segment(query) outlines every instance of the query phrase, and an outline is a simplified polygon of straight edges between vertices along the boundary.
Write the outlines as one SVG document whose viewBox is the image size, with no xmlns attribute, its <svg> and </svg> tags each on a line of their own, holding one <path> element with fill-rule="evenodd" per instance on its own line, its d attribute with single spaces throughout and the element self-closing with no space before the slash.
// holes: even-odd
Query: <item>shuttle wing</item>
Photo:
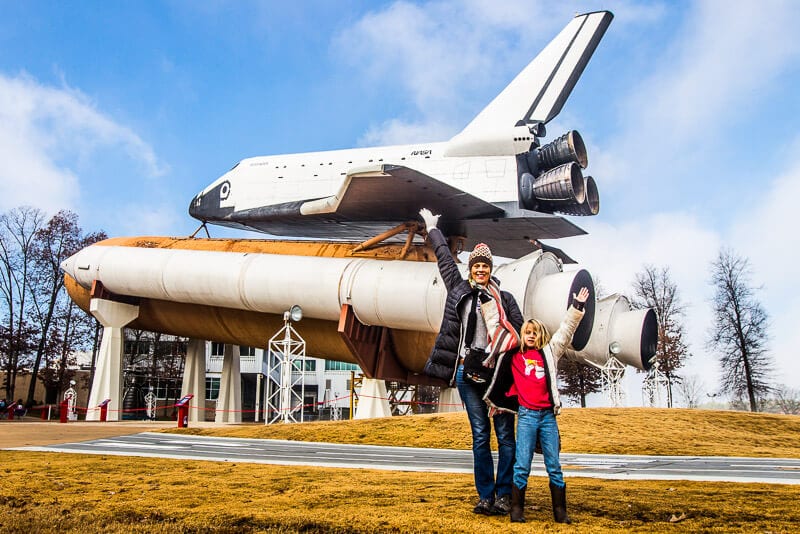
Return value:
<svg viewBox="0 0 800 534">
<path fill-rule="evenodd" d="M 538 239 L 552 239 L 585 234 L 586 232 L 562 217 L 532 212 L 534 216 L 522 217 L 507 217 L 496 219 L 478 219 L 462 221 L 457 225 L 464 230 L 456 231 L 456 235 L 465 235 L 464 250 L 472 250 L 477 243 L 483 242 L 489 243 L 494 254 L 511 258 L 517 258 L 544 247 Z M 559 249 L 548 247 L 548 250 L 553 252 L 566 263 L 576 263 Z"/>
<path fill-rule="evenodd" d="M 355 170 L 348 175 L 344 183 L 336 195 L 304 203 L 300 208 L 302 215 L 310 215 L 332 213 L 351 220 L 394 220 L 405 221 L 418 219 L 418 212 L 422 203 L 438 213 L 446 214 L 447 218 L 466 219 L 478 217 L 495 217 L 502 216 L 503 210 L 492 204 L 408 167 L 395 165 L 380 165 L 376 167 Z"/>
<path fill-rule="evenodd" d="M 491 242 L 496 254 L 511 257 L 519 257 L 536 249 L 529 243 L 529 239 L 550 239 L 583 234 L 583 230 L 560 216 L 521 210 L 514 203 L 492 204 L 413 169 L 404 166 L 383 164 L 375 167 L 356 169 L 350 173 L 337 193 L 328 197 L 220 213 L 215 217 L 207 213 L 205 219 L 219 224 L 263 232 L 277 236 L 340 240 L 363 241 L 405 222 L 419 220 L 418 210 L 423 206 L 443 215 L 440 224 L 451 235 L 468 236 L 468 245 L 483 241 Z"/>
</svg>

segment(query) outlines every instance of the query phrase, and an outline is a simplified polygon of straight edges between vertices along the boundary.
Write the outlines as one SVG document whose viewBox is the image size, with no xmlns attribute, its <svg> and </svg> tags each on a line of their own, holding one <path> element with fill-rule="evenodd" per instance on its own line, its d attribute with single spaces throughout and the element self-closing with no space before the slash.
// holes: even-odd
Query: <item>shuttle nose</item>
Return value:
<svg viewBox="0 0 800 534">
<path fill-rule="evenodd" d="M 198 219 L 202 219 L 202 213 L 203 195 L 204 194 L 200 193 L 193 198 L 190 203 L 188 209 L 190 216 Z"/>
<path fill-rule="evenodd" d="M 68 274 L 74 278 L 74 270 L 76 259 L 77 253 L 62 261 L 60 265 L 61 272 Z"/>
</svg>

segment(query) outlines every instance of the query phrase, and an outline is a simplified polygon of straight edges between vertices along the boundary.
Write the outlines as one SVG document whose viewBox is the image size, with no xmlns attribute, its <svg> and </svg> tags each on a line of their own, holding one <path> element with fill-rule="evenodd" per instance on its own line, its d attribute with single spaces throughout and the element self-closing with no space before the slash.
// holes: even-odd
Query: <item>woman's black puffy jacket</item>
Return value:
<svg viewBox="0 0 800 534">
<path fill-rule="evenodd" d="M 464 298 L 471 294 L 472 289 L 468 281 L 462 278 L 455 261 L 450 251 L 445 238 L 441 231 L 437 229 L 433 229 L 427 234 L 435 253 L 440 274 L 447 290 L 447 295 L 442 322 L 432 351 L 425 366 L 424 371 L 426 375 L 446 380 L 452 388 L 454 384 L 461 330 L 461 320 L 458 312 L 460 304 Z M 505 291 L 501 291 L 502 304 L 509 321 L 518 332 L 523 322 L 523 318 L 519 308 L 513 296 Z"/>
</svg>

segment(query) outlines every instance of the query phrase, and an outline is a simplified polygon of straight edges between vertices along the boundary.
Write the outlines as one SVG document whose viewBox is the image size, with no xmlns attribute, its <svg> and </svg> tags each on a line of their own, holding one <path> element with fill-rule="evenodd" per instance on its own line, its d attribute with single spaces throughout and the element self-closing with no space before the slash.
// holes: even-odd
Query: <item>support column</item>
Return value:
<svg viewBox="0 0 800 534">
<path fill-rule="evenodd" d="M 239 347 L 236 345 L 225 344 L 224 350 L 222 371 L 219 394 L 215 416 L 215 422 L 220 423 L 241 423 L 242 419 L 241 408 L 241 377 L 240 368 Z"/>
<path fill-rule="evenodd" d="M 354 419 L 364 419 L 384 417 L 391 417 L 391 410 L 388 398 L 386 384 L 384 380 L 372 379 L 364 377 L 358 399 L 358 404 Z"/>
<path fill-rule="evenodd" d="M 107 421 L 117 421 L 121 420 L 122 400 L 122 365 L 124 345 L 123 327 L 138 317 L 139 310 L 138 306 L 93 297 L 90 302 L 90 311 L 104 327 L 96 363 L 96 367 L 91 391 L 88 400 L 88 409 L 85 420 L 100 421 L 100 410 L 96 408 L 99 403 L 106 399 L 111 399 L 110 406 L 107 416 Z"/>
<path fill-rule="evenodd" d="M 188 417 L 190 422 L 200 422 L 205 421 L 206 377 L 206 341 L 199 339 L 189 339 L 185 361 L 181 392 L 181 398 L 189 394 L 194 394 L 189 410 Z"/>
<path fill-rule="evenodd" d="M 260 422 L 261 407 L 262 391 L 263 375 L 260 371 L 256 376 L 257 381 L 256 386 L 255 404 L 254 411 L 254 422 Z"/>
<path fill-rule="evenodd" d="M 439 397 L 438 413 L 459 412 L 465 410 L 457 388 L 453 387 L 451 388 L 442 388 Z"/>
</svg>

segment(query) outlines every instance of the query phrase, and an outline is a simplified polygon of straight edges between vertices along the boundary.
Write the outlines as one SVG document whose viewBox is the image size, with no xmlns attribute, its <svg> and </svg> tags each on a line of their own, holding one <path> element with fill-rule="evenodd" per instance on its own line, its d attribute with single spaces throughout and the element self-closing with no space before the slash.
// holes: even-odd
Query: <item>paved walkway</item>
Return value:
<svg viewBox="0 0 800 534">
<path fill-rule="evenodd" d="M 26 417 L 24 420 L 0 420 L 0 448 L 6 448 L 30 446 L 43 446 L 127 435 L 150 431 L 154 431 L 177 426 L 175 421 L 157 421 L 153 422 L 133 421 L 111 422 L 90 422 L 80 421 L 65 423 L 43 421 Z M 203 426 L 203 423 L 192 422 L 192 426 Z M 205 423 L 212 427 L 216 423 Z"/>
<path fill-rule="evenodd" d="M 302 442 L 294 441 L 195 436 L 166 433 L 143 432 L 132 435 L 105 437 L 77 443 L 52 444 L 45 446 L 27 446 L 20 450 L 143 457 L 155 457 L 188 460 L 230 461 L 248 463 L 417 471 L 471 473 L 473 460 L 471 450 L 460 450 Z M 569 476 L 620 479 L 682 480 L 790 484 L 800 485 L 800 459 L 715 457 L 605 455 L 562 453 L 561 458 L 565 474 Z M 546 476 L 540 456 L 534 460 L 532 472 L 540 476 Z"/>
</svg>

